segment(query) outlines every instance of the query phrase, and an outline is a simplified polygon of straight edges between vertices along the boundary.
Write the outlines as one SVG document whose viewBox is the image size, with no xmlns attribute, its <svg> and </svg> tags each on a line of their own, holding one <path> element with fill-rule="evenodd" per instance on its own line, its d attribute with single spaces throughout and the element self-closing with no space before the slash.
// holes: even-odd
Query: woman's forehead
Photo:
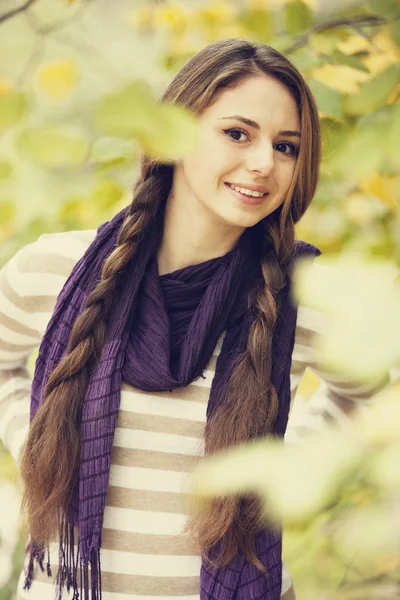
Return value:
<svg viewBox="0 0 400 600">
<path fill-rule="evenodd" d="M 292 95 L 285 85 L 270 76 L 252 78 L 240 83 L 234 88 L 229 88 L 222 91 L 217 99 L 204 113 L 204 117 L 208 119 L 225 119 L 229 117 L 235 118 L 238 114 L 259 125 L 261 131 L 264 125 L 269 125 L 273 121 L 287 129 L 300 128 L 300 121 L 296 102 Z"/>
</svg>

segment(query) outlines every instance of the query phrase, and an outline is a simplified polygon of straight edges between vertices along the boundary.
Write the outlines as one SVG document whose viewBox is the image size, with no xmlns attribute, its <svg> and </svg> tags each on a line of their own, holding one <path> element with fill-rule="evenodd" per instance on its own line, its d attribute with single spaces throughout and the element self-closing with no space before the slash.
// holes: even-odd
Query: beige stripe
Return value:
<svg viewBox="0 0 400 600">
<path fill-rule="evenodd" d="M 5 371 L 0 370 L 0 385 L 2 385 L 9 381 L 10 379 L 17 378 L 29 379 L 30 378 L 28 369 L 25 367 L 16 367 L 18 368 L 9 369 Z"/>
<path fill-rule="evenodd" d="M 199 593 L 199 577 L 148 577 L 107 572 L 102 570 L 102 592 L 117 592 L 127 594 L 157 595 L 166 597 L 176 595 L 187 595 Z M 52 578 L 48 578 L 46 570 L 42 573 L 40 568 L 36 568 L 34 580 L 37 581 L 52 584 Z M 51 565 L 53 576 L 54 578 L 58 571 L 58 565 Z M 80 585 L 80 573 L 78 568 L 78 585 Z"/>
<path fill-rule="evenodd" d="M 168 555 L 187 555 L 198 556 L 199 550 L 195 538 L 186 536 L 177 536 L 141 534 L 103 528 L 102 533 L 102 548 L 112 550 L 131 552 L 136 552 L 141 554 Z"/>
<path fill-rule="evenodd" d="M 115 507 L 156 512 L 165 512 L 177 514 L 182 514 L 186 503 L 189 505 L 190 494 L 167 492 L 157 492 L 145 490 L 138 490 L 119 487 L 109 485 L 107 495 L 107 505 Z"/>
<path fill-rule="evenodd" d="M 291 364 L 291 375 L 297 376 L 304 373 L 305 369 L 305 361 L 303 361 L 296 359 L 296 361 L 293 357 Z"/>
<path fill-rule="evenodd" d="M 198 461 L 198 457 L 194 456 L 175 453 L 170 453 L 128 448 L 113 446 L 111 459 L 113 464 L 130 467 L 140 467 L 182 472 L 191 472 Z"/>
<path fill-rule="evenodd" d="M 40 335 L 36 330 L 32 329 L 21 323 L 1 313 L 0 314 L 0 324 L 11 331 L 20 334 L 32 337 L 39 338 L 40 340 Z M 3 287 L 2 289 L 3 293 L 4 291 Z"/>
<path fill-rule="evenodd" d="M 171 398 L 176 399 L 207 403 L 209 398 L 210 391 L 207 387 L 193 386 L 189 386 L 177 388 L 174 388 L 173 392 L 150 392 L 142 391 L 136 388 L 134 389 L 125 382 L 122 382 L 122 390 L 135 394 L 156 396 L 157 397 L 163 397 L 167 399 Z"/>
<path fill-rule="evenodd" d="M 297 324 L 295 334 L 295 345 L 311 346 L 315 344 L 315 340 L 314 337 L 321 337 L 321 334 L 313 330 L 304 327 Z"/>
<path fill-rule="evenodd" d="M 378 383 L 372 384 L 370 386 L 364 381 L 350 379 L 352 380 L 347 380 L 345 376 L 335 373 L 320 370 L 312 366 L 312 370 L 322 379 L 327 383 L 336 386 L 342 393 L 351 392 L 350 396 L 355 399 L 367 399 L 371 396 L 374 395 L 384 388 L 390 381 L 390 374 L 385 375 L 385 378 Z M 355 391 L 360 387 L 364 388 L 364 391 Z"/>
<path fill-rule="evenodd" d="M 120 410 L 118 416 L 118 427 L 129 429 L 133 429 L 192 437 L 198 438 L 202 438 L 204 431 L 204 425 L 203 421 L 195 421 L 184 419 L 175 418 L 156 415 L 151 415 L 140 413 L 134 413 Z"/>
<path fill-rule="evenodd" d="M 28 354 L 31 349 L 35 347 L 36 347 L 37 343 L 36 341 L 28 344 L 20 345 L 14 344 L 1 339 L 0 340 L 0 351 L 3 351 L 11 353 L 16 353 L 25 352 Z"/>
<path fill-rule="evenodd" d="M 66 256 L 43 253 L 37 251 L 30 253 L 28 261 L 21 260 L 17 267 L 21 273 L 44 273 L 68 277 L 73 269 L 77 261 Z"/>
<path fill-rule="evenodd" d="M 8 281 L 5 280 L 1 290 L 10 303 L 14 304 L 18 308 L 28 313 L 41 312 L 46 312 L 53 313 L 57 298 L 54 296 L 45 295 L 41 296 L 26 296 L 22 297 L 17 294 L 10 285 Z"/>
<path fill-rule="evenodd" d="M 292 586 L 281 596 L 281 600 L 296 600 L 296 595 L 293 586 Z"/>
<path fill-rule="evenodd" d="M 297 393 L 298 387 L 298 385 L 297 385 L 291 390 L 290 394 L 291 402 L 293 401 Z"/>
</svg>

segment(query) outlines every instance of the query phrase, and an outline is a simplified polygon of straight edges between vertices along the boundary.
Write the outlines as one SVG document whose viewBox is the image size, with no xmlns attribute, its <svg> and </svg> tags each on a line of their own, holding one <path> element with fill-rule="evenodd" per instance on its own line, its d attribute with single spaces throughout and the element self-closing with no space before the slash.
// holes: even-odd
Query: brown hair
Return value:
<svg viewBox="0 0 400 600">
<path fill-rule="evenodd" d="M 161 98 L 161 102 L 179 103 L 198 116 L 215 101 L 224 89 L 233 88 L 247 77 L 266 75 L 274 77 L 285 85 L 297 103 L 301 125 L 301 145 L 291 186 L 284 203 L 265 220 L 265 239 L 273 244 L 274 251 L 262 259 L 263 282 L 253 300 L 257 316 L 250 330 L 246 352 L 240 357 L 229 383 L 225 399 L 210 418 L 205 431 L 205 453 L 210 454 L 272 431 L 278 408 L 278 397 L 271 382 L 272 336 L 278 312 L 278 295 L 285 283 L 284 268 L 293 253 L 294 227 L 310 205 L 317 184 L 320 161 L 320 129 L 317 108 L 309 88 L 298 70 L 280 53 L 271 47 L 239 38 L 226 38 L 210 44 L 187 61 L 173 79 Z M 141 236 L 167 196 L 172 183 L 173 167 L 143 154 L 130 208 L 118 235 L 117 246 L 105 261 L 100 281 L 88 298 L 85 309 L 74 324 L 68 343 L 67 354 L 50 375 L 44 391 L 44 402 L 32 422 L 20 465 L 24 484 L 23 507 L 27 507 L 31 538 L 43 544 L 52 541 L 58 533 L 60 509 L 66 511 L 78 473 L 80 460 L 80 440 L 79 415 L 95 356 L 100 357 L 106 339 L 107 323 L 117 294 L 121 276 L 135 255 Z M 266 572 L 254 552 L 254 540 L 262 525 L 261 511 L 258 499 L 221 498 L 209 501 L 196 517 L 192 518 L 188 526 L 196 535 L 201 553 L 208 559 L 215 543 L 220 542 L 220 551 L 213 564 L 226 567 L 239 550 L 262 571 Z M 64 373 L 72 374 L 67 380 Z"/>
</svg>

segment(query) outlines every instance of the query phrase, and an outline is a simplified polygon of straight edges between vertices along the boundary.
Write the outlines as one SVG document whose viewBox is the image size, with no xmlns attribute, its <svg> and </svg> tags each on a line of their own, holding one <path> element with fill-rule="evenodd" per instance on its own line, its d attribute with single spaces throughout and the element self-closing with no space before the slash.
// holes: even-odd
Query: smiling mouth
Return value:
<svg viewBox="0 0 400 600">
<path fill-rule="evenodd" d="M 253 196 L 241 193 L 232 188 L 230 184 L 227 182 L 224 183 L 225 187 L 243 203 L 247 204 L 256 205 L 261 203 L 269 194 L 270 193 L 266 193 L 261 196 Z"/>
</svg>

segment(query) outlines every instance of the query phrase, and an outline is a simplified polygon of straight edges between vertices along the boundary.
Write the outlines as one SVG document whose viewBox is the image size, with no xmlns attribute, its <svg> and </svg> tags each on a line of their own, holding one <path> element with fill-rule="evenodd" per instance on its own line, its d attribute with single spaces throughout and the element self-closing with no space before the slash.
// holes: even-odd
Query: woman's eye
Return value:
<svg viewBox="0 0 400 600">
<path fill-rule="evenodd" d="M 247 136 L 247 134 L 244 130 L 236 128 L 230 128 L 232 129 L 223 130 L 233 141 L 241 143 L 240 142 L 244 140 L 236 139 L 230 135 L 232 134 L 232 133 L 238 137 L 239 139 L 240 137 L 240 135 L 243 134 Z"/>
<path fill-rule="evenodd" d="M 276 147 L 278 151 L 289 156 L 297 156 L 299 149 L 293 144 L 289 142 L 281 142 L 276 145 Z"/>
</svg>

